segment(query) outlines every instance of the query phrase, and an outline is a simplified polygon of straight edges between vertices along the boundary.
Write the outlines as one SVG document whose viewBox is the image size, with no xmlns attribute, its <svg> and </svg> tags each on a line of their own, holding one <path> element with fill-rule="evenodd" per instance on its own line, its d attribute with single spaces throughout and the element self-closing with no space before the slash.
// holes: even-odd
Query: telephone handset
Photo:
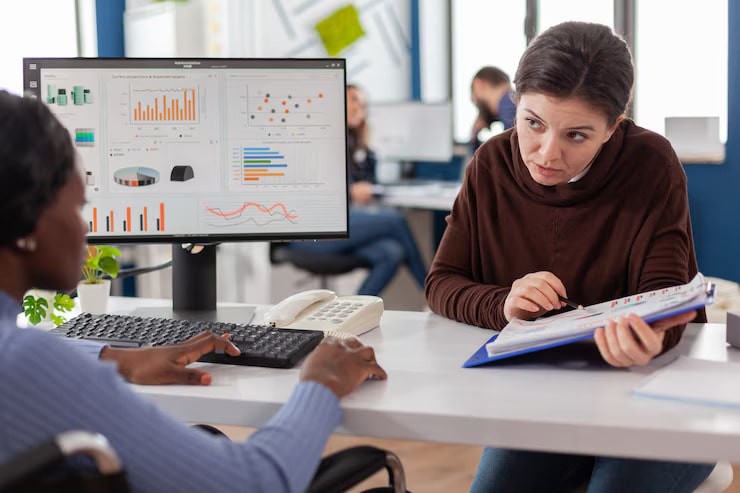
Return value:
<svg viewBox="0 0 740 493">
<path fill-rule="evenodd" d="M 264 323 L 275 327 L 322 330 L 328 333 L 337 332 L 347 334 L 359 335 L 378 326 L 383 312 L 383 300 L 379 297 L 363 295 L 343 296 L 338 296 L 331 290 L 318 289 L 301 292 L 287 298 L 268 310 L 264 318 Z"/>
</svg>

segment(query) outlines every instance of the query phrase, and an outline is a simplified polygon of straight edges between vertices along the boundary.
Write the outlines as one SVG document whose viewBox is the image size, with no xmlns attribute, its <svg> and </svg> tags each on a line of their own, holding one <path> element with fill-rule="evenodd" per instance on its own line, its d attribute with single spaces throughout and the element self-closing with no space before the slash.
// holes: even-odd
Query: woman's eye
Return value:
<svg viewBox="0 0 740 493">
<path fill-rule="evenodd" d="M 537 129 L 541 128 L 542 125 L 537 121 L 533 119 L 529 118 L 524 119 L 526 120 L 527 124 L 530 128 Z"/>
<path fill-rule="evenodd" d="M 570 132 L 569 131 L 568 136 L 571 140 L 579 142 L 583 141 L 587 139 L 586 135 L 582 133 L 573 131 L 575 132 Z"/>
</svg>

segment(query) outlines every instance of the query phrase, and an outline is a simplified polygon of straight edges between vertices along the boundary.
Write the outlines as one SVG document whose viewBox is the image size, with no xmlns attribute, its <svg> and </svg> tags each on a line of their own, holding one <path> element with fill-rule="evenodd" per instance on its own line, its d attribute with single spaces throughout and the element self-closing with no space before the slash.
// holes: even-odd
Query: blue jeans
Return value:
<svg viewBox="0 0 740 493">
<path fill-rule="evenodd" d="M 691 492 L 709 476 L 715 464 L 696 464 L 560 454 L 485 448 L 470 493 L 498 492 L 570 492 L 588 482 L 587 493 L 604 493 L 609 492 L 672 493 Z"/>
<path fill-rule="evenodd" d="M 321 253 L 338 253 L 356 255 L 368 261 L 371 265 L 370 272 L 358 290 L 358 294 L 377 295 L 388 285 L 401 265 L 405 263 L 419 286 L 423 289 L 427 271 L 420 253 L 404 216 L 398 211 L 391 209 L 351 209 L 349 216 L 350 239 L 344 240 L 290 243 L 288 248 Z"/>
</svg>

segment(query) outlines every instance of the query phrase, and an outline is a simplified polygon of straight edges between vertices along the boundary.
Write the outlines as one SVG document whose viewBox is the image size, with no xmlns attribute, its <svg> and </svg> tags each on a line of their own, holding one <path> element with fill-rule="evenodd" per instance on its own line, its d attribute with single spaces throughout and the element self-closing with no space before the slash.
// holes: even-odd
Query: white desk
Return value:
<svg viewBox="0 0 740 493">
<path fill-rule="evenodd" d="M 642 370 L 611 369 L 595 357 L 560 357 L 563 353 L 556 349 L 507 363 L 463 370 L 460 364 L 491 335 L 490 331 L 453 322 L 429 313 L 387 311 L 379 328 L 361 337 L 376 350 L 378 360 L 390 374 L 387 382 L 368 382 L 342 401 L 346 419 L 336 432 L 368 436 L 564 452 L 710 462 L 721 459 L 740 462 L 740 410 L 653 400 L 631 396 L 630 391 L 643 377 L 678 354 L 723 361 L 740 361 L 740 351 L 725 346 L 725 328 L 719 324 L 691 324 L 679 347 Z M 136 387 L 182 421 L 251 426 L 262 426 L 287 399 L 298 379 L 298 369 L 284 370 L 208 364 L 214 383 L 209 387 L 164 386 Z M 122 301 L 119 297 L 113 306 L 123 313 L 143 301 Z M 567 352 L 581 348 L 565 346 Z"/>
<path fill-rule="evenodd" d="M 393 185 L 385 186 L 384 193 L 380 200 L 382 204 L 389 206 L 414 209 L 447 211 L 451 210 L 452 206 L 462 184 L 455 182 L 448 182 L 440 181 L 434 182 L 405 185 Z"/>
</svg>

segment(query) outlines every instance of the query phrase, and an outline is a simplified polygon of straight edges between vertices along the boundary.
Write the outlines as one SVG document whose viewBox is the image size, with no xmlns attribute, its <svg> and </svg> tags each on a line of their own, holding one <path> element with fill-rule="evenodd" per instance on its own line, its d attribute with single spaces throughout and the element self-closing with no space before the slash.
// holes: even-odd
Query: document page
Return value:
<svg viewBox="0 0 740 493">
<path fill-rule="evenodd" d="M 570 339 L 591 334 L 596 328 L 604 326 L 608 320 L 627 314 L 633 313 L 648 321 L 653 321 L 673 314 L 713 303 L 714 285 L 706 282 L 702 274 L 698 273 L 690 283 L 634 295 L 593 305 L 552 316 L 529 321 L 514 318 L 504 327 L 497 338 L 485 346 L 489 356 L 494 356 L 502 353 Z"/>
<path fill-rule="evenodd" d="M 712 405 L 740 407 L 740 392 L 738 392 L 738 381 L 740 381 L 740 363 L 734 363 L 694 359 L 683 356 L 645 379 L 633 392 L 638 396 L 691 402 Z"/>
</svg>

